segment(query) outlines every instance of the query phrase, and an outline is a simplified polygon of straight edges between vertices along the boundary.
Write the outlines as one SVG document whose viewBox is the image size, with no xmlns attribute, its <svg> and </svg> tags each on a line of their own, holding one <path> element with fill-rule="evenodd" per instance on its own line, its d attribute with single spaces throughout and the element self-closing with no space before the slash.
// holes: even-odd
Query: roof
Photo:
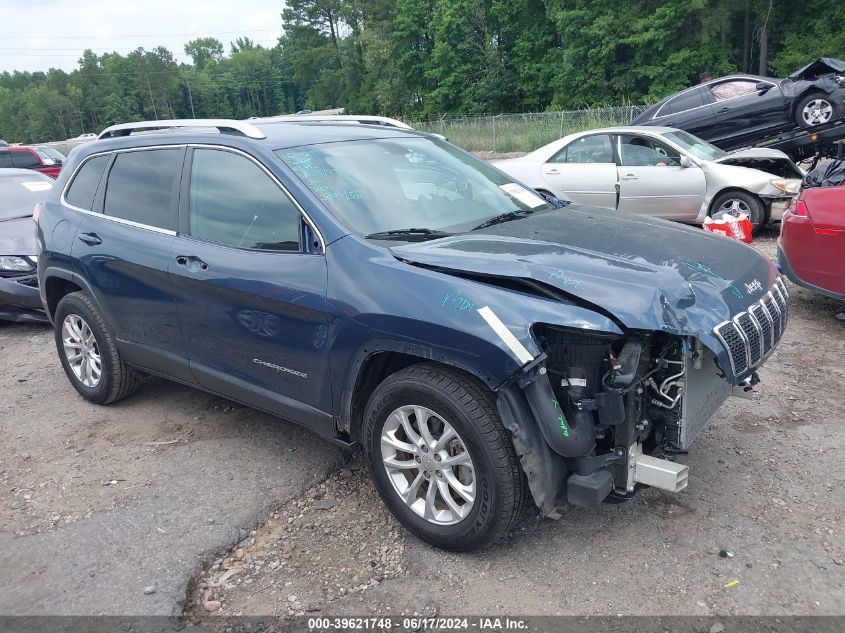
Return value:
<svg viewBox="0 0 845 633">
<path fill-rule="evenodd" d="M 208 135 L 219 135 L 268 146 L 273 150 L 313 144 L 382 138 L 398 138 L 410 136 L 429 136 L 414 130 L 381 124 L 370 125 L 358 122 L 340 120 L 324 121 L 282 121 L 264 120 L 242 121 L 210 119 L 206 120 L 147 121 L 136 124 L 122 124 L 108 128 L 102 132 L 96 144 L 85 143 L 86 149 L 94 150 L 106 147 L 104 143 L 113 148 L 133 146 L 166 139 L 168 144 L 181 142 L 184 137 L 203 137 L 203 143 Z"/>
<path fill-rule="evenodd" d="M 625 126 L 587 130 L 582 132 L 574 133 L 569 136 L 577 136 L 587 134 L 603 133 L 614 134 L 649 134 L 653 135 L 680 131 L 676 128 L 660 126 Z"/>
<path fill-rule="evenodd" d="M 281 149 L 303 145 L 367 139 L 388 138 L 401 138 L 411 136 L 428 136 L 415 130 L 392 127 L 384 125 L 368 125 L 355 123 L 331 122 L 291 122 L 264 123 L 256 122 L 256 127 L 266 134 L 267 138 L 265 142 L 270 143 L 274 149 Z"/>
</svg>

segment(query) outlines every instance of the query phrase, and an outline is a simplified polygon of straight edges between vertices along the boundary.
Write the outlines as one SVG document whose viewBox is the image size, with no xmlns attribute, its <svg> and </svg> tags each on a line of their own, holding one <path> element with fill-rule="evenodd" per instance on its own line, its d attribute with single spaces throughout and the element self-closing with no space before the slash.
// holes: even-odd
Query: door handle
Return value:
<svg viewBox="0 0 845 633">
<path fill-rule="evenodd" d="M 638 180 L 638 177 L 637 177 L 632 174 L 627 174 L 629 175 L 623 176 L 619 179 L 622 180 L 628 180 L 626 181 L 634 180 Z"/>
<path fill-rule="evenodd" d="M 545 172 L 548 174 L 559 174 L 560 172 L 556 169 L 549 169 Z"/>
<path fill-rule="evenodd" d="M 188 256 L 180 255 L 175 257 L 176 265 L 188 267 L 187 268 L 192 271 L 201 270 L 208 270 L 208 264 L 196 256 Z"/>
<path fill-rule="evenodd" d="M 731 109 L 728 107 L 724 107 L 718 110 L 717 109 L 717 113 L 725 113 L 729 111 Z"/>
<path fill-rule="evenodd" d="M 84 243 L 92 246 L 102 244 L 102 239 L 95 233 L 83 233 L 78 235 L 78 239 Z"/>
</svg>

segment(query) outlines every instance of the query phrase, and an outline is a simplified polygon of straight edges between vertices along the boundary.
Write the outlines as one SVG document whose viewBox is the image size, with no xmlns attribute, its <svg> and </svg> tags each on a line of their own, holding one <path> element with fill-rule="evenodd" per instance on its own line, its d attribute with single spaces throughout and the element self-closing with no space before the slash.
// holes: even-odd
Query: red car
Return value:
<svg viewBox="0 0 845 633">
<path fill-rule="evenodd" d="M 42 149 L 25 146 L 0 146 L 0 168 L 22 168 L 35 170 L 53 178 L 57 178 L 61 169 L 61 165 L 52 157 Z"/>
<path fill-rule="evenodd" d="M 845 184 L 838 186 L 815 187 L 804 189 L 796 196 L 782 218 L 778 248 L 779 263 L 783 273 L 796 284 L 837 299 L 845 300 Z"/>
</svg>

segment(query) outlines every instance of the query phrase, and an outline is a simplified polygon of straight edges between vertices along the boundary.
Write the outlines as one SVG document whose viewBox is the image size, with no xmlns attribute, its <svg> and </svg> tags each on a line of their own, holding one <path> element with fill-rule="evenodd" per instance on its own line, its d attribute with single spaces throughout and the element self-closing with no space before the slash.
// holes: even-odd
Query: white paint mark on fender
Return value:
<svg viewBox="0 0 845 633">
<path fill-rule="evenodd" d="M 525 347 L 513 334 L 492 310 L 489 306 L 485 306 L 476 310 L 523 365 L 535 359 Z"/>
</svg>

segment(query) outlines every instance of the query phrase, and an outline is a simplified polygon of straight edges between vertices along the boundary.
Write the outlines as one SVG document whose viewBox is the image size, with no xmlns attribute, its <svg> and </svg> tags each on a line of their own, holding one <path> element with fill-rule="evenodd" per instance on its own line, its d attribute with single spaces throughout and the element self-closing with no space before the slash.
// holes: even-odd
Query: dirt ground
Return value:
<svg viewBox="0 0 845 633">
<path fill-rule="evenodd" d="M 334 447 L 287 423 L 187 388 L 154 380 L 121 404 L 106 409 L 82 402 L 66 381 L 55 354 L 50 330 L 42 326 L 0 325 L 0 357 L 6 366 L 0 377 L 0 562 L 0 613 L 148 613 L 203 615 L 372 614 L 376 613 L 463 614 L 845 614 L 844 454 L 845 444 L 845 324 L 834 319 L 845 305 L 792 287 L 791 321 L 781 344 L 762 369 L 754 400 L 729 399 L 684 459 L 690 466 L 690 486 L 679 495 L 648 489 L 626 504 L 568 509 L 560 521 L 544 520 L 529 512 L 511 538 L 479 554 L 455 555 L 435 550 L 407 535 L 386 511 L 357 455 L 348 460 Z M 770 229 L 755 245 L 772 257 L 776 232 Z"/>
<path fill-rule="evenodd" d="M 762 380 L 751 400 L 729 398 L 684 460 L 690 467 L 690 486 L 679 495 L 649 488 L 626 504 L 568 509 L 560 521 L 546 520 L 529 511 L 513 537 L 479 554 L 459 555 L 440 552 L 407 535 L 384 508 L 357 454 L 349 466 L 280 508 L 228 554 L 214 561 L 195 582 L 186 611 L 192 615 L 392 614 L 655 615 L 798 615 L 845 614 L 845 552 L 842 454 L 845 447 L 845 325 L 834 318 L 845 305 L 792 286 L 791 322 L 779 347 L 759 373 Z M 774 258 L 777 228 L 770 228 L 754 245 Z"/>
</svg>

